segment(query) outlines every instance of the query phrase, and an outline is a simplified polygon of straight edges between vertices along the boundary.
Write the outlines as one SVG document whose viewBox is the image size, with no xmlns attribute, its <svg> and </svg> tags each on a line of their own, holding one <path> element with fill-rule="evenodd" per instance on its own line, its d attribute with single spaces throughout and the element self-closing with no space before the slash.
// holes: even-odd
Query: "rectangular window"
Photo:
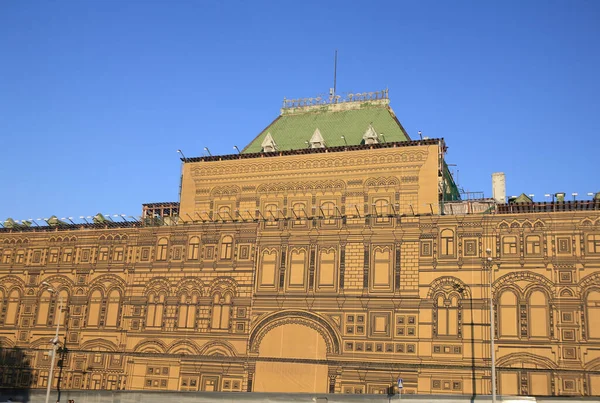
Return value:
<svg viewBox="0 0 600 403">
<path fill-rule="evenodd" d="M 600 252 L 600 234 L 591 234 L 587 236 L 587 249 L 588 253 L 593 254 L 599 254 Z"/>
<path fill-rule="evenodd" d="M 123 261 L 124 257 L 124 252 L 123 248 L 116 248 L 114 252 L 114 255 L 113 260 L 118 262 L 119 261 Z"/>
<path fill-rule="evenodd" d="M 159 261 L 166 261 L 167 257 L 167 250 L 168 246 L 166 245 L 159 245 L 157 249 L 157 253 L 156 260 Z"/>
<path fill-rule="evenodd" d="M 19 264 L 23 264 L 25 260 L 25 256 L 24 252 L 18 252 L 16 256 L 16 258 L 15 263 Z"/>
<path fill-rule="evenodd" d="M 389 247 L 375 247 L 373 254 L 373 268 L 371 278 L 372 279 L 371 288 L 376 290 L 391 291 L 392 287 L 392 274 L 393 256 Z"/>
<path fill-rule="evenodd" d="M 51 249 L 49 253 L 49 259 L 48 257 L 49 263 L 57 263 L 58 261 L 58 250 L 56 249 Z"/>
<path fill-rule="evenodd" d="M 190 247 L 190 260 L 197 260 L 198 258 L 199 244 L 191 244 Z"/>
<path fill-rule="evenodd" d="M 503 255 L 516 255 L 517 253 L 517 238 L 513 236 L 506 236 L 503 238 L 502 245 Z"/>
<path fill-rule="evenodd" d="M 108 248 L 106 247 L 102 247 L 99 252 L 98 259 L 100 261 L 107 261 L 108 259 Z"/>
<path fill-rule="evenodd" d="M 63 251 L 62 260 L 65 263 L 70 263 L 72 260 L 73 250 L 70 248 L 68 248 Z"/>
<path fill-rule="evenodd" d="M 2 263 L 5 264 L 10 264 L 11 260 L 11 252 L 9 251 L 5 251 L 2 257 Z"/>
<path fill-rule="evenodd" d="M 526 238 L 526 251 L 527 255 L 540 255 L 541 251 L 541 248 L 540 237 L 536 235 L 531 235 Z"/>
</svg>

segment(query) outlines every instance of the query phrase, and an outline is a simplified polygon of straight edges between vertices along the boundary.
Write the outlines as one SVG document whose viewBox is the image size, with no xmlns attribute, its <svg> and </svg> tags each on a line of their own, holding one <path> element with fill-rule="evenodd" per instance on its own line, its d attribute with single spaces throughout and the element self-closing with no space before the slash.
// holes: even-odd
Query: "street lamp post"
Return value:
<svg viewBox="0 0 600 403">
<path fill-rule="evenodd" d="M 490 338 L 491 360 L 491 377 L 492 399 L 492 403 L 496 403 L 496 375 L 495 354 L 494 331 L 494 316 L 493 287 L 493 269 L 492 264 L 491 249 L 486 249 L 487 259 L 487 265 L 489 269 L 489 283 L 490 293 L 489 298 L 490 320 Z"/>
<path fill-rule="evenodd" d="M 52 344 L 52 352 L 51 361 L 47 386 L 46 397 L 45 402 L 49 403 L 52 382 L 53 380 L 53 373 L 57 350 L 59 342 L 59 335 L 61 316 L 62 311 L 63 307 L 63 301 L 61 296 L 58 297 L 59 303 L 59 308 L 57 318 L 57 322 L 55 336 L 54 338 L 50 340 Z M 42 285 L 47 286 L 47 290 L 52 293 L 56 293 L 56 291 L 52 288 L 50 284 L 46 282 L 42 282 Z"/>
</svg>

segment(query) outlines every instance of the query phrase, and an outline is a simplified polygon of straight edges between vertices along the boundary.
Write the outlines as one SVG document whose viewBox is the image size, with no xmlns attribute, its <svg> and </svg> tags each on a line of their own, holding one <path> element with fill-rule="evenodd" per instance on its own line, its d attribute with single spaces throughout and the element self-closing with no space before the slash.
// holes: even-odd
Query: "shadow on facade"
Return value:
<svg viewBox="0 0 600 403">
<path fill-rule="evenodd" d="M 57 371 L 57 381 L 56 386 L 58 394 L 57 401 L 60 402 L 61 398 L 62 390 L 61 385 L 63 385 L 63 379 L 65 376 L 64 364 L 67 358 L 68 351 L 68 347 L 60 347 L 57 352 L 58 361 L 57 366 L 58 366 Z"/>
<path fill-rule="evenodd" d="M 470 300 L 470 323 L 469 323 L 471 334 L 470 340 L 471 356 L 471 366 L 472 388 L 471 403 L 475 402 L 477 395 L 477 376 L 476 372 L 475 351 L 475 339 L 474 318 L 473 299 L 471 295 Z"/>
<path fill-rule="evenodd" d="M 30 357 L 21 349 L 17 347 L 11 347 L 0 345 L 0 401 L 25 402 L 30 402 L 30 388 L 32 380 L 32 371 Z"/>
</svg>

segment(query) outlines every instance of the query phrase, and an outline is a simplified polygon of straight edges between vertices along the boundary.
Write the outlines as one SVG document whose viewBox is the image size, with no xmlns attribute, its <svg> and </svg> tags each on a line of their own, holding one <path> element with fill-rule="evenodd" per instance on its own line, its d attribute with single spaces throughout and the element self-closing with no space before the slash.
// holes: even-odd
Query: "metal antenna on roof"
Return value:
<svg viewBox="0 0 600 403">
<path fill-rule="evenodd" d="M 336 93 L 336 88 L 337 64 L 337 49 L 335 50 L 334 67 L 334 89 L 333 94 L 335 97 Z"/>
<path fill-rule="evenodd" d="M 336 92 L 336 86 L 337 66 L 337 49 L 335 50 L 334 63 L 334 71 L 333 84 L 333 88 L 330 88 L 330 101 L 331 101 L 335 98 Z"/>
</svg>

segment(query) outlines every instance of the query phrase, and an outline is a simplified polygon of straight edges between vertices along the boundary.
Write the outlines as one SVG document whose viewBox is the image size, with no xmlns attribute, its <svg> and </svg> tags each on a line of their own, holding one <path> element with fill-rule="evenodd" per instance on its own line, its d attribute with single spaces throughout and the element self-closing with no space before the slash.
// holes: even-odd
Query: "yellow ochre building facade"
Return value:
<svg viewBox="0 0 600 403">
<path fill-rule="evenodd" d="M 60 350 L 52 382 L 66 389 L 294 392 L 383 394 L 402 377 L 406 394 L 491 394 L 490 336 L 495 341 L 498 392 L 505 395 L 600 395 L 600 199 L 538 203 L 522 198 L 506 203 L 495 199 L 461 200 L 444 159 L 446 148 L 444 139 L 410 139 L 390 107 L 387 91 L 327 99 L 285 100 L 280 116 L 238 154 L 183 159 L 180 202 L 145 204 L 142 220 L 116 222 L 97 214 L 93 222 L 75 223 L 51 218 L 44 227 L 7 220 L 0 232 L 0 338 L 2 387 L 44 388 L 49 381 L 51 339 L 59 324 Z M 495 327 L 490 335 L 490 295 L 493 299 Z"/>
</svg>

